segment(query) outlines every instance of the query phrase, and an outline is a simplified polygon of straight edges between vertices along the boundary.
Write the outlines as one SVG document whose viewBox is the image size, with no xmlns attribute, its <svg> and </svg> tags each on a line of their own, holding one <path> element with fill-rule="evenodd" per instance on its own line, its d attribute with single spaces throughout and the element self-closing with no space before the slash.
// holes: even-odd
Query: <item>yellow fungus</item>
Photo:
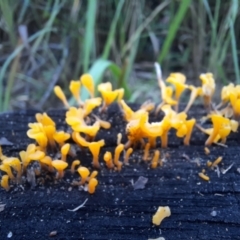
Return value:
<svg viewBox="0 0 240 240">
<path fill-rule="evenodd" d="M 64 144 L 61 148 L 61 157 L 62 155 L 61 159 L 62 161 L 66 161 L 66 157 L 69 152 L 70 148 L 70 144 L 66 143 L 68 144 Z"/>
<path fill-rule="evenodd" d="M 9 191 L 10 188 L 9 183 L 9 175 L 3 175 L 1 179 L 1 187 L 2 187 L 7 191 Z"/>
<path fill-rule="evenodd" d="M 117 136 L 117 145 L 121 144 L 122 138 L 122 133 L 118 133 Z"/>
<path fill-rule="evenodd" d="M 74 160 L 71 165 L 71 173 L 74 174 L 76 166 L 80 165 L 80 161 L 78 160 Z"/>
<path fill-rule="evenodd" d="M 170 208 L 167 206 L 164 207 L 160 206 L 157 211 L 152 218 L 152 223 L 159 226 L 163 220 L 165 218 L 170 216 L 171 214 Z"/>
<path fill-rule="evenodd" d="M 79 105 L 82 106 L 83 102 L 81 100 L 80 96 L 81 82 L 79 81 L 73 81 L 73 79 L 70 83 L 69 88 L 73 96 L 76 100 Z"/>
<path fill-rule="evenodd" d="M 1 170 L 7 173 L 7 174 L 11 180 L 14 180 L 15 178 L 12 172 L 10 165 L 6 164 L 2 164 L 1 166 L 0 164 L 0 170 Z"/>
<path fill-rule="evenodd" d="M 20 181 L 22 173 L 22 168 L 20 160 L 17 158 L 12 157 L 10 158 L 6 158 L 3 160 L 3 164 L 9 165 L 11 167 L 15 170 L 17 171 L 17 180 Z"/>
<path fill-rule="evenodd" d="M 95 85 L 94 87 L 94 82 L 92 76 L 89 74 L 83 74 L 80 78 L 80 80 L 83 86 L 87 89 L 90 94 L 91 98 L 95 97 L 94 96 L 94 94 L 95 88 L 94 90 Z"/>
<path fill-rule="evenodd" d="M 89 146 L 89 149 L 93 156 L 93 166 L 96 168 L 100 168 L 99 159 L 100 148 L 104 146 L 105 144 L 104 140 L 101 140 L 97 142 L 93 142 L 89 143 L 88 148 Z"/>
<path fill-rule="evenodd" d="M 211 167 L 212 166 L 212 162 L 208 160 L 206 165 L 208 166 L 206 167 Z"/>
<path fill-rule="evenodd" d="M 64 145 L 65 141 L 66 141 L 70 138 L 70 134 L 68 133 L 63 132 L 65 131 L 58 131 L 60 132 L 55 132 L 53 136 L 53 139 L 62 147 Z"/>
<path fill-rule="evenodd" d="M 149 155 L 150 143 L 147 143 L 145 146 L 144 151 L 143 160 L 146 161 L 149 159 Z"/>
<path fill-rule="evenodd" d="M 81 180 L 80 184 L 82 185 L 85 184 L 86 181 L 90 173 L 91 172 L 87 169 L 89 168 L 83 167 L 82 166 L 77 169 L 77 170 L 80 176 L 81 176 Z"/>
<path fill-rule="evenodd" d="M 222 161 L 223 157 L 218 157 L 212 164 L 211 166 L 212 168 L 216 166 Z"/>
<path fill-rule="evenodd" d="M 98 171 L 94 170 L 90 175 L 88 179 L 88 183 L 92 178 L 94 178 L 98 175 Z"/>
<path fill-rule="evenodd" d="M 57 171 L 58 172 L 57 177 L 59 179 L 63 178 L 64 174 L 64 171 L 67 167 L 68 165 L 69 164 L 64 161 L 60 160 L 53 160 L 52 163 L 52 165 Z"/>
<path fill-rule="evenodd" d="M 41 164 L 47 165 L 48 166 L 48 170 L 51 172 L 53 172 L 54 171 L 52 163 L 52 158 L 48 156 L 46 156 L 44 157 L 39 160 Z"/>
<path fill-rule="evenodd" d="M 209 148 L 205 147 L 204 150 L 206 155 L 209 155 L 210 153 L 210 152 Z"/>
<path fill-rule="evenodd" d="M 118 171 L 120 171 L 122 166 L 122 162 L 119 161 L 120 155 L 121 153 L 124 149 L 124 144 L 120 144 L 115 148 L 114 157 L 114 162 L 115 166 L 117 166 Z"/>
<path fill-rule="evenodd" d="M 151 162 L 151 168 L 156 168 L 157 167 L 160 155 L 160 151 L 159 150 L 155 150 L 154 155 Z"/>
<path fill-rule="evenodd" d="M 130 155 L 132 154 L 133 150 L 133 148 L 128 148 L 125 153 L 124 160 L 124 164 L 128 164 Z"/>
<path fill-rule="evenodd" d="M 88 191 L 91 195 L 92 194 L 95 192 L 96 188 L 96 187 L 98 184 L 98 180 L 96 178 L 92 178 L 89 182 L 88 187 Z"/>
<path fill-rule="evenodd" d="M 100 98 L 90 98 L 92 99 L 87 99 L 84 103 L 83 109 L 84 113 L 84 117 L 88 116 L 95 108 L 100 106 L 102 102 L 102 99 Z"/>
<path fill-rule="evenodd" d="M 105 121 L 101 119 L 97 116 L 93 114 L 93 115 L 97 121 L 98 122 L 99 122 L 101 128 L 108 129 L 112 128 L 111 127 L 111 123 L 107 121 Z"/>
<path fill-rule="evenodd" d="M 210 179 L 208 176 L 201 172 L 197 174 L 199 175 L 199 177 L 206 181 L 209 181 Z"/>
<path fill-rule="evenodd" d="M 111 152 L 107 151 L 107 153 L 106 151 L 103 158 L 106 163 L 107 167 L 110 169 L 112 169 L 114 167 L 112 159 L 112 155 Z"/>
<path fill-rule="evenodd" d="M 202 92 L 204 100 L 204 105 L 207 107 L 209 107 L 211 102 L 211 99 L 215 91 L 215 81 L 212 73 L 207 73 L 205 74 L 201 74 L 200 77 L 199 77 L 202 82 Z"/>
<path fill-rule="evenodd" d="M 61 100 L 66 108 L 69 108 L 69 104 L 64 93 L 63 92 L 60 86 L 55 86 L 54 88 L 54 92 L 57 97 Z"/>
</svg>

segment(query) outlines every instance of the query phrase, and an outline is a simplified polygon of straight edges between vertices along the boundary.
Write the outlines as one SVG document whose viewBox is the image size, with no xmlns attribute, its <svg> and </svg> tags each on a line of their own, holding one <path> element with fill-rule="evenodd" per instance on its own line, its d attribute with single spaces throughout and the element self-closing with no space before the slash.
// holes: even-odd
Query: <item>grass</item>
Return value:
<svg viewBox="0 0 240 240">
<path fill-rule="evenodd" d="M 210 71 L 214 73 L 218 85 L 225 84 L 230 81 L 240 84 L 239 61 L 238 30 L 240 21 L 239 16 L 240 11 L 238 0 L 223 1 L 219 0 L 180 1 L 174 0 L 153 1 L 139 0 L 117 0 L 101 1 L 97 0 L 87 1 L 74 0 L 70 1 L 63 0 L 33 1 L 26 0 L 20 1 L 6 0 L 0 0 L 0 35 L 2 40 L 0 46 L 0 111 L 22 108 L 44 108 L 55 105 L 55 98 L 51 93 L 55 83 L 67 88 L 69 80 L 78 79 L 82 73 L 89 72 L 93 75 L 96 83 L 103 81 L 111 81 L 115 87 L 124 87 L 126 99 L 133 101 L 140 101 L 143 95 L 158 102 L 158 93 L 153 64 L 157 60 L 162 64 L 164 76 L 173 71 L 182 71 L 186 74 L 190 82 L 196 83 L 201 72 Z M 83 92 L 83 98 L 87 98 L 87 93 Z"/>
</svg>

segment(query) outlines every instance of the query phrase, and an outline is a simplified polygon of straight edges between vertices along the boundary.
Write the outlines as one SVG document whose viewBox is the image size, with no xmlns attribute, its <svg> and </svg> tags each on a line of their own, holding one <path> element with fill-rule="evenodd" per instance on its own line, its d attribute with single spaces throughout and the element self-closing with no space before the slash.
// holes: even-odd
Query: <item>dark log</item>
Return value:
<svg viewBox="0 0 240 240">
<path fill-rule="evenodd" d="M 124 166 L 121 172 L 109 171 L 103 163 L 98 177 L 99 185 L 95 194 L 91 195 L 74 187 L 69 191 L 71 176 L 67 174 L 62 182 L 54 184 L 50 181 L 43 185 L 39 185 L 32 190 L 26 183 L 22 187 L 13 185 L 8 193 L 0 188 L 0 204 L 6 204 L 4 210 L 0 212 L 0 239 L 8 239 L 8 234 L 12 231 L 12 239 L 48 239 L 51 231 L 57 231 L 56 239 L 89 239 L 93 240 L 100 239 L 143 239 L 163 237 L 167 240 L 184 239 L 240 239 L 240 139 L 239 134 L 231 134 L 227 142 L 228 147 L 214 146 L 210 147 L 211 153 L 207 156 L 204 152 L 204 143 L 207 137 L 195 129 L 190 146 L 183 146 L 181 139 L 176 139 L 174 132 L 170 134 L 169 148 L 163 150 L 157 145 L 161 152 L 161 157 L 166 156 L 163 166 L 156 169 L 151 169 L 148 163 L 141 162 L 143 150 L 135 150 L 133 155 L 130 159 L 130 166 Z M 35 122 L 34 111 L 24 111 L 20 112 L 0 114 L 0 138 L 4 137 L 14 144 L 10 146 L 2 146 L 4 154 L 8 156 L 18 156 L 18 152 L 25 149 L 28 143 L 34 142 L 26 137 L 29 122 Z M 105 149 L 113 151 L 116 144 L 116 136 L 118 132 L 124 133 L 125 125 L 121 113 L 113 106 L 104 117 L 113 123 L 110 132 L 101 130 L 98 139 L 105 138 L 107 144 Z M 152 217 L 159 206 L 169 206 L 171 210 L 171 216 L 163 220 L 161 226 L 153 226 Z M 67 130 L 64 120 L 64 110 L 53 110 L 48 113 L 57 123 L 59 129 Z M 223 156 L 223 162 L 219 165 L 220 176 L 213 170 L 206 167 L 207 160 L 214 160 L 219 156 Z M 131 181 L 136 181 L 141 175 L 149 179 L 143 190 L 134 190 Z M 78 151 L 78 157 L 86 166 L 91 166 L 91 157 L 89 153 Z M 204 167 L 210 179 L 209 183 L 200 179 L 198 174 Z M 67 211 L 80 205 L 87 199 L 86 206 L 75 212 Z M 190 114 L 201 116 L 204 111 L 195 109 Z M 227 168 L 233 163 L 235 164 L 224 174 L 220 171 Z"/>
</svg>

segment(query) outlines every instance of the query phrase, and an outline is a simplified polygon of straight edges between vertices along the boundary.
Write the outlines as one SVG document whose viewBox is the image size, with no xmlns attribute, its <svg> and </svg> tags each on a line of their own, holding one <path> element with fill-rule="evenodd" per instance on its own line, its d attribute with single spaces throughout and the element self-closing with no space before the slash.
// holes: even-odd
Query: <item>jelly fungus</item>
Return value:
<svg viewBox="0 0 240 240">
<path fill-rule="evenodd" d="M 214 78 L 212 73 L 204 73 L 206 74 L 201 74 L 200 77 L 199 77 L 202 82 L 202 91 L 204 102 L 205 107 L 210 107 L 212 97 L 215 91 L 215 87 L 216 87 Z"/>
<path fill-rule="evenodd" d="M 112 160 L 112 156 L 111 152 L 107 151 L 104 155 L 104 157 L 103 158 L 106 163 L 107 167 L 110 169 L 114 168 L 113 161 Z"/>
<path fill-rule="evenodd" d="M 100 168 L 99 159 L 99 155 L 101 147 L 103 147 L 105 144 L 104 140 L 101 140 L 97 142 L 93 142 L 89 143 L 88 148 L 89 146 L 89 149 L 93 156 L 93 166 L 96 168 Z"/>
<path fill-rule="evenodd" d="M 124 144 L 119 144 L 115 149 L 114 158 L 114 162 L 115 166 L 117 166 L 118 171 L 120 171 L 122 166 L 122 162 L 119 161 L 120 155 L 121 153 L 124 149 Z"/>
<path fill-rule="evenodd" d="M 10 188 L 9 183 L 9 175 L 3 175 L 1 179 L 1 187 L 2 187 L 7 191 L 9 191 Z"/>
<path fill-rule="evenodd" d="M 74 160 L 71 165 L 71 173 L 74 174 L 76 166 L 80 165 L 80 161 L 78 160 Z"/>
<path fill-rule="evenodd" d="M 124 160 L 124 164 L 128 164 L 129 162 L 129 158 L 133 151 L 133 148 L 128 148 L 125 153 Z"/>
<path fill-rule="evenodd" d="M 95 87 L 93 79 L 91 75 L 89 74 L 85 74 L 81 76 L 80 80 L 82 84 L 88 91 L 92 99 L 93 98 L 94 98 Z"/>
<path fill-rule="evenodd" d="M 79 105 L 82 106 L 83 104 L 83 102 L 82 102 L 80 97 L 81 83 L 80 81 L 76 81 L 72 80 L 70 83 L 69 88 L 73 96 Z"/>
<path fill-rule="evenodd" d="M 66 108 L 69 108 L 70 107 L 65 95 L 62 90 L 60 86 L 55 86 L 54 88 L 54 92 L 57 97 L 61 100 Z"/>
<path fill-rule="evenodd" d="M 64 174 L 64 170 L 67 168 L 68 164 L 67 162 L 60 160 L 53 160 L 52 163 L 52 165 L 57 171 L 58 172 L 57 177 L 59 179 L 63 178 Z"/>
<path fill-rule="evenodd" d="M 90 179 L 88 186 L 88 191 L 91 195 L 92 194 L 95 192 L 96 188 L 96 187 L 98 184 L 98 180 L 95 178 L 91 178 L 93 179 Z"/>
<path fill-rule="evenodd" d="M 66 157 L 70 150 L 70 144 L 66 143 L 68 144 L 64 144 L 61 148 L 61 154 L 62 158 L 61 159 L 62 161 L 66 161 Z"/>
<path fill-rule="evenodd" d="M 77 169 L 77 170 L 79 174 L 81 177 L 81 181 L 80 184 L 82 185 L 86 183 L 84 182 L 86 182 L 88 177 L 90 173 L 91 172 L 87 169 L 89 168 L 83 167 L 82 166 Z"/>
</svg>

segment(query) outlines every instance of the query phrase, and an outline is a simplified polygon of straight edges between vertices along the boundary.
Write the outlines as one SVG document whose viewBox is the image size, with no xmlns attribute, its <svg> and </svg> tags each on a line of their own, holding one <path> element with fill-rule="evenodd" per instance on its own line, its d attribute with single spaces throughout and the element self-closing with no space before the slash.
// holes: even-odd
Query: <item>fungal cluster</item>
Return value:
<svg viewBox="0 0 240 240">
<path fill-rule="evenodd" d="M 113 90 L 111 82 L 102 83 L 95 87 L 93 78 L 88 74 L 82 75 L 79 81 L 70 81 L 69 88 L 77 104 L 77 107 L 71 106 L 60 86 L 55 86 L 54 92 L 67 109 L 65 121 L 71 131 L 66 132 L 57 129 L 56 123 L 45 113 L 36 114 L 36 123 L 29 123 L 27 136 L 35 142 L 28 145 L 26 149 L 20 152 L 18 157 L 5 156 L 1 148 L 0 155 L 0 166 L 1 186 L 8 191 L 11 184 L 21 184 L 23 175 L 33 188 L 36 184 L 36 177 L 44 173 L 50 173 L 56 181 L 61 181 L 65 173 L 68 172 L 79 177 L 70 184 L 74 186 L 80 186 L 87 190 L 90 194 L 94 193 L 98 184 L 97 176 L 101 166 L 100 161 L 105 163 L 106 168 L 121 172 L 122 167 L 129 164 L 129 158 L 136 148 L 144 148 L 143 161 L 151 160 L 150 167 L 155 168 L 162 165 L 160 148 L 168 148 L 169 131 L 173 129 L 177 138 L 183 138 L 183 145 L 189 145 L 193 131 L 201 131 L 208 136 L 205 143 L 206 146 L 218 143 L 225 144 L 230 133 L 238 131 L 240 116 L 240 85 L 230 84 L 222 88 L 221 97 L 221 103 L 215 106 L 212 100 L 215 90 L 215 81 L 212 73 L 200 74 L 201 86 L 186 85 L 186 77 L 180 73 L 172 73 L 164 82 L 162 78 L 160 66 L 155 64 L 158 81 L 161 92 L 161 103 L 156 106 L 151 102 L 145 102 L 137 111 L 133 111 L 123 99 L 124 95 L 124 88 Z M 101 114 L 106 112 L 109 106 L 116 101 L 122 113 L 126 126 L 127 142 L 122 143 L 122 135 L 118 134 L 117 144 L 113 152 L 104 150 L 105 143 L 104 139 L 96 141 L 96 137 L 101 129 L 111 129 L 111 123 L 100 118 Z M 188 111 L 199 96 L 203 99 L 204 106 L 208 114 L 204 119 L 211 121 L 213 127 L 206 129 L 196 122 L 196 118 L 188 118 Z M 75 144 L 80 151 L 88 151 L 92 156 L 92 163 L 93 171 L 82 164 L 74 149 Z M 183 92 L 188 89 L 190 93 L 190 98 L 183 111 L 179 111 L 179 105 Z M 157 116 L 160 112 L 164 114 L 163 118 L 156 122 L 149 122 L 150 112 Z M 84 101 L 80 98 L 81 87 L 85 87 L 89 93 L 90 98 Z M 203 172 L 198 175 L 205 180 L 209 179 Z M 153 156 L 149 156 L 150 149 L 155 149 Z M 100 97 L 96 96 L 95 89 L 97 87 Z M 158 146 L 158 138 L 161 142 L 161 146 Z M 209 153 L 208 147 L 204 148 Z M 101 152 L 103 157 L 99 158 Z M 68 158 L 72 159 L 71 164 Z M 100 114 L 96 114 L 97 110 Z M 213 167 L 213 163 L 209 164 Z"/>
</svg>

